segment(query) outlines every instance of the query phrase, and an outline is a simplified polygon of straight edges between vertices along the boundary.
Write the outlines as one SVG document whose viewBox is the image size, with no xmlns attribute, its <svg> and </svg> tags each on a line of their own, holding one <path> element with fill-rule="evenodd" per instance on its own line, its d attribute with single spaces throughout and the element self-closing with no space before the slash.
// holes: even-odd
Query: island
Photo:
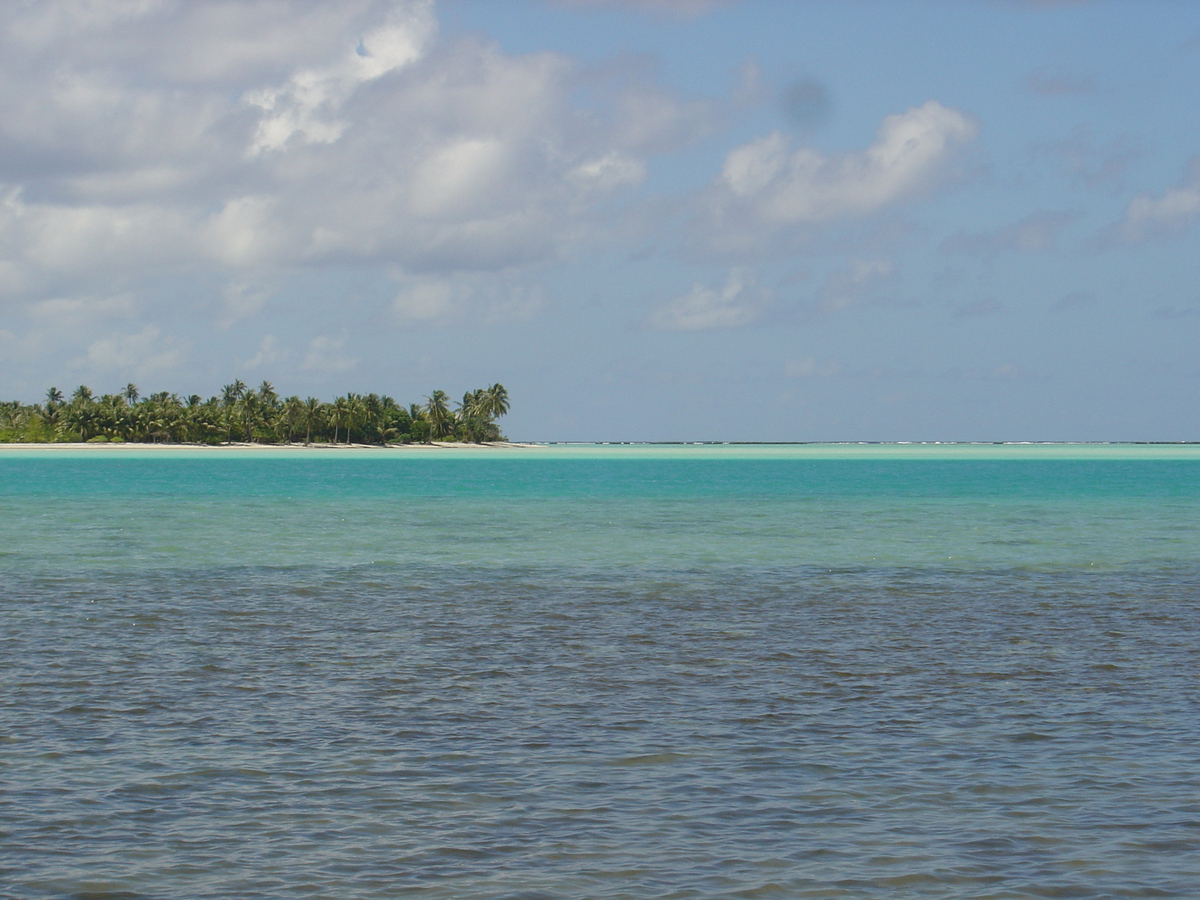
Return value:
<svg viewBox="0 0 1200 900">
<path fill-rule="evenodd" d="M 121 393 L 97 395 L 81 384 L 68 399 L 56 387 L 49 388 L 43 403 L 0 402 L 0 443 L 129 443 L 170 444 L 379 445 L 456 442 L 482 444 L 506 441 L 495 421 L 511 408 L 507 391 L 500 383 L 467 392 L 454 404 L 443 390 L 435 390 L 420 403 L 401 404 L 388 395 L 348 393 L 328 402 L 312 397 L 279 397 L 271 383 L 265 380 L 255 390 L 237 379 L 207 400 L 196 394 L 183 398 L 174 393 L 160 392 L 143 397 L 132 382 Z"/>
</svg>

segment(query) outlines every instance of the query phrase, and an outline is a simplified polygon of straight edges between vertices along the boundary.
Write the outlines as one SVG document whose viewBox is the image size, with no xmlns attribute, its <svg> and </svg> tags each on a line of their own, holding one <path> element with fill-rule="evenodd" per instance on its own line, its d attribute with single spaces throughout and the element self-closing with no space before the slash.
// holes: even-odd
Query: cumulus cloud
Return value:
<svg viewBox="0 0 1200 900">
<path fill-rule="evenodd" d="M 942 243 L 943 252 L 967 254 L 985 254 L 1008 250 L 1031 253 L 1043 252 L 1054 247 L 1062 229 L 1079 217 L 1078 213 L 1067 211 L 1038 211 L 1027 216 L 1015 224 L 991 230 L 954 236 Z"/>
<path fill-rule="evenodd" d="M 184 242 L 195 234 L 182 211 L 155 204 L 139 203 L 112 205 L 80 203 L 27 202 L 21 186 L 11 187 L 0 206 L 0 250 L 18 275 L 15 279 L 21 285 L 37 285 L 47 276 L 60 277 L 82 272 L 93 274 L 119 269 L 135 258 L 139 264 L 153 266 L 176 260 L 188 254 Z"/>
<path fill-rule="evenodd" d="M 820 306 L 829 312 L 846 308 L 881 284 L 892 274 L 893 268 L 892 263 L 885 259 L 856 259 L 847 267 L 836 270 L 828 278 L 819 296 Z"/>
<path fill-rule="evenodd" d="M 421 57 L 436 28 L 432 0 L 424 0 L 392 10 L 383 23 L 367 31 L 356 46 L 348 49 L 333 63 L 323 67 L 299 69 L 282 86 L 256 89 L 247 93 L 246 101 L 264 111 L 249 150 L 251 154 L 280 149 L 295 135 L 307 143 L 331 143 L 340 137 L 349 123 L 338 118 L 339 109 L 359 86 L 415 62 Z"/>
<path fill-rule="evenodd" d="M 395 320 L 403 324 L 443 325 L 448 324 L 482 326 L 531 318 L 544 307 L 544 299 L 539 289 L 511 279 L 468 273 L 451 276 L 414 276 L 396 275 L 398 290 L 393 300 L 392 309 Z"/>
<path fill-rule="evenodd" d="M 139 377 L 158 375 L 175 369 L 184 361 L 184 350 L 171 338 L 163 335 L 157 326 L 147 325 L 137 332 L 124 334 L 116 333 L 103 336 L 89 345 L 84 359 L 76 360 L 75 365 L 97 372 L 130 372 Z"/>
<path fill-rule="evenodd" d="M 653 312 L 644 323 L 649 328 L 659 330 L 692 331 L 737 327 L 751 324 L 762 317 L 770 298 L 767 292 L 757 287 L 752 274 L 742 269 L 734 269 L 728 275 L 720 290 L 695 282 L 689 292 L 671 301 Z"/>
<path fill-rule="evenodd" d="M 503 273 L 564 258 L 606 226 L 613 202 L 645 181 L 647 160 L 704 134 L 716 117 L 713 103 L 681 100 L 640 72 L 597 73 L 555 53 L 508 54 L 479 36 L 442 40 L 431 0 L 218 0 L 202 4 L 142 3 L 81 4 L 67 0 L 0 6 L 0 280 L 0 292 L 21 302 L 95 291 L 99 282 L 130 287 L 130 280 L 173 273 L 227 282 L 222 303 L 211 304 L 225 327 L 262 306 L 264 291 L 247 285 L 279 285 L 304 267 L 333 265 L 400 269 L 414 277 L 455 278 Z"/>
<path fill-rule="evenodd" d="M 957 149 L 975 138 L 978 129 L 972 117 L 933 101 L 884 118 L 871 145 L 862 151 L 829 157 L 809 147 L 793 148 L 789 139 L 778 131 L 730 150 L 718 179 L 709 192 L 703 226 L 709 243 L 729 249 L 753 246 L 766 234 L 798 226 L 808 226 L 869 215 L 936 185 Z"/>
<path fill-rule="evenodd" d="M 318 336 L 310 341 L 302 366 L 304 370 L 322 374 L 328 374 L 346 371 L 355 367 L 357 360 L 346 353 L 345 347 L 348 335 L 343 334 L 338 337 L 326 335 Z"/>
<path fill-rule="evenodd" d="M 837 217 L 870 213 L 927 185 L 936 174 L 938 166 L 955 146 L 975 137 L 975 124 L 961 113 L 932 101 L 884 119 L 871 146 L 863 152 L 830 159 L 811 149 L 790 150 L 784 137 L 778 132 L 730 151 L 720 176 L 731 195 L 752 204 L 764 219 L 785 223 L 828 220 Z"/>
<path fill-rule="evenodd" d="M 291 355 L 290 351 L 281 347 L 277 338 L 272 334 L 266 334 L 263 339 L 256 354 L 243 364 L 246 368 L 253 369 L 263 365 L 275 364 L 288 359 Z"/>
<path fill-rule="evenodd" d="M 1158 196 L 1143 192 L 1134 197 L 1127 206 L 1117 232 L 1123 240 L 1131 241 L 1178 232 L 1190 226 L 1200 214 L 1200 157 L 1191 160 L 1183 178 L 1176 184 Z"/>
<path fill-rule="evenodd" d="M 161 332 L 157 326 L 141 322 L 139 329 L 129 323 L 140 320 L 140 303 L 132 292 L 119 292 L 110 294 L 84 294 L 73 296 L 50 296 L 27 303 L 12 320 L 21 324 L 19 335 L 12 333 L 12 344 L 0 356 L 5 368 L 5 381 L 11 385 L 25 383 L 33 364 L 48 357 L 54 360 L 55 380 L 66 380 L 78 374 L 107 376 L 124 371 L 126 379 L 171 371 L 189 361 L 188 346 Z"/>
<path fill-rule="evenodd" d="M 261 311 L 274 295 L 275 289 L 252 281 L 236 281 L 227 283 L 221 291 L 221 313 L 218 322 L 219 327 L 227 329 L 237 322 Z"/>
<path fill-rule="evenodd" d="M 129 319 L 137 312 L 134 299 L 129 293 L 112 296 L 90 297 L 54 297 L 32 303 L 27 310 L 29 316 L 39 327 L 52 327 L 61 334 L 95 326 L 99 322 L 110 319 Z"/>
</svg>

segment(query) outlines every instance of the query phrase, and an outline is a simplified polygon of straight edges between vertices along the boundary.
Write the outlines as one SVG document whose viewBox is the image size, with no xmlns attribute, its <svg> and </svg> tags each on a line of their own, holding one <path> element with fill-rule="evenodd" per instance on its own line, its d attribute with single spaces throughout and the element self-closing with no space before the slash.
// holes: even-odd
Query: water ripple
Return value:
<svg viewBox="0 0 1200 900">
<path fill-rule="evenodd" d="M 170 569 L 78 575 L 10 574 L 3 589 L 0 686 L 0 881 L 13 897 L 594 897 L 983 898 L 1187 896 L 1200 879 L 1198 570 L 1184 566 L 1100 573 L 770 566 L 753 572 L 693 568 L 600 572 L 589 567 L 363 566 Z"/>
</svg>

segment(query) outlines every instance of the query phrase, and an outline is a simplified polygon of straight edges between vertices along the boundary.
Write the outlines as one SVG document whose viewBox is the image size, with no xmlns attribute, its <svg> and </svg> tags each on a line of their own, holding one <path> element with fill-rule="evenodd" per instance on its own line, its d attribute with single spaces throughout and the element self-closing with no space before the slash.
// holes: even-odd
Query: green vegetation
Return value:
<svg viewBox="0 0 1200 900">
<path fill-rule="evenodd" d="M 15 401 L 0 403 L 0 442 L 115 442 L 216 444 L 238 442 L 274 444 L 293 443 L 391 444 L 438 441 L 481 442 L 505 440 L 494 421 L 509 410 L 508 394 L 502 384 L 468 392 L 454 408 L 445 392 L 436 389 L 423 404 L 400 405 L 389 396 L 347 394 L 327 403 L 314 398 L 278 397 L 269 381 L 252 390 L 239 380 L 224 387 L 220 395 L 206 400 L 195 394 L 185 399 L 162 391 L 143 398 L 132 383 L 120 393 L 95 396 L 87 386 L 79 386 L 68 400 L 56 387 L 48 390 L 44 403 L 25 405 Z"/>
</svg>

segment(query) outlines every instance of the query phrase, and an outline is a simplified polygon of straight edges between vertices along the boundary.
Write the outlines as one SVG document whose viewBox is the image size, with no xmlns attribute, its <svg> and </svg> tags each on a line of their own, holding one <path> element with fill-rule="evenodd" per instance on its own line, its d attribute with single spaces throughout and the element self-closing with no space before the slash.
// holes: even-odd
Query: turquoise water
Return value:
<svg viewBox="0 0 1200 900">
<path fill-rule="evenodd" d="M 8 897 L 937 897 L 1189 897 L 1200 880 L 1200 628 L 1200 450 L 1194 447 L 582 447 L 470 452 L 3 451 L 0 460 L 0 896 Z"/>
</svg>

